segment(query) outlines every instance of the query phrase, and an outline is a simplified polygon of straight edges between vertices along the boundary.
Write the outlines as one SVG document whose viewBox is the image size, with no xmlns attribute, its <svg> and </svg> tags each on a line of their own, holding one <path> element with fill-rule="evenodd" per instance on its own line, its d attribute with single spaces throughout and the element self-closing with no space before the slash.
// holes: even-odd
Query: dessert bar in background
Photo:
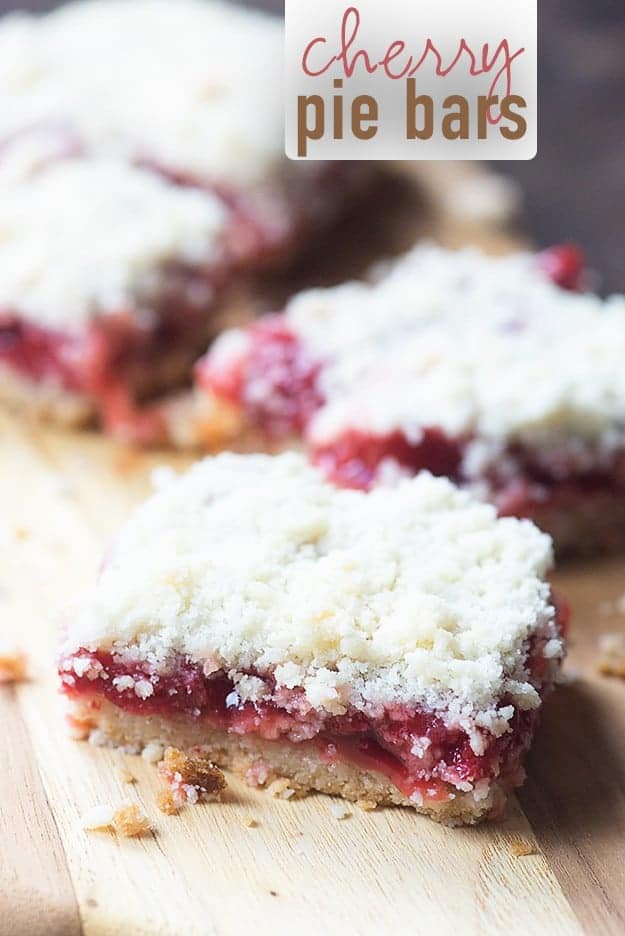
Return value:
<svg viewBox="0 0 625 936">
<path fill-rule="evenodd" d="M 105 426 L 123 435 L 125 423 L 132 416 L 133 437 L 141 438 L 142 428 L 152 436 L 159 428 L 134 412 L 139 402 L 177 386 L 186 379 L 194 360 L 222 322 L 219 310 L 238 264 L 229 248 L 231 217 L 219 199 L 205 190 L 175 187 L 141 168 L 110 161 L 64 159 L 7 183 L 0 173 L 0 397 L 65 423 L 80 424 L 98 416 Z"/>
<path fill-rule="evenodd" d="M 0 24 L 0 158 L 10 162 L 43 153 L 52 158 L 68 152 L 139 163 L 177 183 L 208 188 L 223 200 L 233 214 L 232 247 L 240 247 L 248 261 L 252 254 L 258 263 L 283 263 L 316 225 L 340 210 L 352 166 L 344 163 L 290 163 L 284 155 L 282 82 L 284 29 L 282 19 L 215 0 L 90 0 L 65 5 L 46 15 L 13 14 Z"/>
<path fill-rule="evenodd" d="M 453 252 L 424 244 L 393 265 L 378 268 L 370 282 L 307 291 L 293 298 L 283 312 L 222 335 L 196 369 L 196 410 L 190 426 L 176 426 L 176 409 L 170 415 L 171 434 L 216 445 L 221 434 L 271 447 L 302 441 L 313 460 L 335 484 L 363 489 L 423 470 L 446 476 L 496 504 L 499 514 L 530 517 L 551 534 L 561 552 L 588 552 L 624 544 L 625 535 L 625 301 L 622 296 L 605 300 L 576 290 L 583 276 L 579 256 L 571 247 L 492 259 L 474 250 Z"/>
<path fill-rule="evenodd" d="M 282 51 L 283 25 L 280 19 L 210 0 L 93 0 L 64 6 L 45 16 L 14 14 L 0 20 L 0 334 L 0 396 L 64 423 L 83 423 L 98 417 L 108 431 L 137 440 L 160 435 L 158 415 L 136 413 L 136 405 L 190 381 L 192 365 L 216 332 L 250 314 L 249 278 L 262 268 L 286 269 L 296 253 L 339 214 L 365 171 L 351 164 L 289 163 L 283 153 Z"/>
</svg>

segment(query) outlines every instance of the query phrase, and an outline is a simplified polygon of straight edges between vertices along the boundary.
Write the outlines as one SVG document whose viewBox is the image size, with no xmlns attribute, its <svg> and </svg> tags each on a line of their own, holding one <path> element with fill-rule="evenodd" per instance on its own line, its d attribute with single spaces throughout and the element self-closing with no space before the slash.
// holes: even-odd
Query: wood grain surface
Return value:
<svg viewBox="0 0 625 936">
<path fill-rule="evenodd" d="M 625 684 L 595 675 L 597 633 L 625 628 L 614 603 L 625 590 L 623 558 L 561 569 L 555 584 L 571 598 L 575 613 L 569 671 L 579 670 L 579 680 L 559 690 L 550 702 L 530 763 L 529 780 L 504 822 L 473 829 L 449 830 L 404 810 L 359 811 L 340 821 L 331 816 L 328 797 L 314 796 L 295 802 L 276 801 L 233 780 L 224 803 L 187 808 L 177 817 L 164 817 L 156 807 L 156 770 L 142 760 L 68 739 L 52 660 L 65 605 L 91 582 L 108 539 L 148 490 L 151 469 L 163 463 L 182 469 L 189 459 L 165 453 L 139 454 L 92 434 L 64 434 L 36 425 L 8 412 L 0 412 L 0 647 L 19 644 L 30 656 L 30 680 L 0 692 L 2 770 L 0 776 L 0 936 L 99 934 L 283 934 L 297 932 L 373 934 L 543 934 L 622 933 L 625 926 L 625 870 L 620 854 L 625 826 Z M 481 178 L 439 165 L 423 175 L 419 209 L 400 194 L 396 230 L 370 233 L 353 217 L 339 235 L 345 249 L 321 251 L 298 276 L 321 280 L 337 278 L 379 249 L 380 235 L 395 251 L 424 232 L 455 244 L 471 241 L 501 251 L 516 243 L 498 230 L 448 210 L 454 186 L 481 185 Z M 120 840 L 109 834 L 84 832 L 80 818 L 95 805 L 114 805 L 137 801 L 154 822 L 154 834 L 139 840 Z M 124 762 L 138 782 L 124 784 L 116 768 Z M 258 822 L 252 829 L 244 823 L 250 815 Z M 534 853 L 517 856 L 518 846 Z"/>
<path fill-rule="evenodd" d="M 185 809 L 177 818 L 161 815 L 154 804 L 158 783 L 153 767 L 141 760 L 67 739 L 52 664 L 59 609 L 92 578 L 106 541 L 149 488 L 149 471 L 166 456 L 131 453 L 94 436 L 61 435 L 0 414 L 0 500 L 3 523 L 1 567 L 3 641 L 11 637 L 30 653 L 31 680 L 13 690 L 3 689 L 0 706 L 9 771 L 2 781 L 3 860 L 13 871 L 3 894 L 1 933 L 173 933 L 278 933 L 319 929 L 326 933 L 543 933 L 622 932 L 625 891 L 619 849 L 625 822 L 625 757 L 617 742 L 625 727 L 624 686 L 594 676 L 594 633 L 610 623 L 597 615 L 598 603 L 620 595 L 622 561 L 562 571 L 558 586 L 572 597 L 576 610 L 573 665 L 583 665 L 583 680 L 560 691 L 550 705 L 531 763 L 530 781 L 504 822 L 474 829 L 449 830 L 403 810 L 358 811 L 340 822 L 329 811 L 330 800 L 319 795 L 295 802 L 276 801 L 233 780 L 225 802 Z M 127 800 L 138 802 L 154 822 L 154 835 L 138 841 L 83 831 L 80 817 L 97 804 L 117 805 Z M 124 785 L 115 769 L 123 761 L 138 781 Z M 536 854 L 515 857 L 516 844 L 530 845 Z M 259 823 L 252 829 L 244 824 L 249 815 Z M 166 460 L 181 469 L 185 459 Z"/>
</svg>

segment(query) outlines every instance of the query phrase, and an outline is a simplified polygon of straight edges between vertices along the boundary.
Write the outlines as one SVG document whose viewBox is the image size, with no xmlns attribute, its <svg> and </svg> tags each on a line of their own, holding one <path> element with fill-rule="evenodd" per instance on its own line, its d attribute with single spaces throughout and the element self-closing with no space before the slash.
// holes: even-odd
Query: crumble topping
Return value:
<svg viewBox="0 0 625 936">
<path fill-rule="evenodd" d="M 95 586 L 79 603 L 62 649 L 64 673 L 79 650 L 110 652 L 130 667 L 140 664 L 152 686 L 167 673 L 174 655 L 225 672 L 236 686 L 231 703 L 261 698 L 260 677 L 269 676 L 275 692 L 295 693 L 290 703 L 341 715 L 351 706 L 373 715 L 390 702 L 424 706 L 458 719 L 471 715 L 473 725 L 499 735 L 506 732 L 515 707 L 528 710 L 539 705 L 539 694 L 526 668 L 529 639 L 548 649 L 543 660 L 548 672 L 556 669 L 563 652 L 545 574 L 551 563 L 551 541 L 528 521 L 497 519 L 493 506 L 477 502 L 446 480 L 426 474 L 368 493 L 333 488 L 298 454 L 243 456 L 226 453 L 197 463 L 189 472 L 166 485 L 140 507 L 119 535 Z"/>
<path fill-rule="evenodd" d="M 279 19 L 212 0 L 94 0 L 66 5 L 47 16 L 15 15 L 5 18 L 0 28 L 0 137 L 7 138 L 25 128 L 59 133 L 59 126 L 77 138 L 79 145 L 116 158 L 153 160 L 183 174 L 195 174 L 224 184 L 247 185 L 262 181 L 278 163 L 284 163 L 282 121 L 283 26 Z"/>
<path fill-rule="evenodd" d="M 205 266 L 220 255 L 219 237 L 225 225 L 226 210 L 215 196 L 199 190 L 179 188 L 142 169 L 105 162 L 67 160 L 10 185 L 0 185 L 0 307 L 51 327 L 81 326 L 100 313 L 125 312 L 155 287 L 158 270 L 169 263 Z"/>
<path fill-rule="evenodd" d="M 331 288 L 309 290 L 292 299 L 285 310 L 285 324 L 314 359 L 324 362 L 316 386 L 324 402 L 308 426 L 309 439 L 315 446 L 329 444 L 349 429 L 383 437 L 400 430 L 410 443 L 419 443 L 426 428 L 437 427 L 453 438 L 478 439 L 468 446 L 463 469 L 469 478 L 501 460 L 501 443 L 515 440 L 551 450 L 555 443 L 574 446 L 571 455 L 596 467 L 602 449 L 609 453 L 624 443 L 625 383 L 625 297 L 602 300 L 596 296 L 566 291 L 553 284 L 530 253 L 491 258 L 475 250 L 450 251 L 430 245 L 419 246 L 393 265 L 380 268 L 370 283 L 353 282 Z M 209 357 L 212 370 L 226 369 L 244 355 L 250 333 L 228 332 L 215 343 Z M 261 383 L 247 392 L 263 393 Z"/>
</svg>

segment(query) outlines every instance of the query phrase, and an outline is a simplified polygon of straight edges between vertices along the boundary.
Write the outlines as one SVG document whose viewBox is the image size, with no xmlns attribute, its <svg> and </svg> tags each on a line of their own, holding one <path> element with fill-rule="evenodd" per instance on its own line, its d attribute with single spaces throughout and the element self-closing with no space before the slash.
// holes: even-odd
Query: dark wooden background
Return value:
<svg viewBox="0 0 625 936">
<path fill-rule="evenodd" d="M 625 0 L 539 0 L 540 40 L 539 86 L 540 94 L 539 151 L 534 161 L 498 163 L 499 170 L 519 180 L 524 192 L 522 225 L 538 245 L 573 240 L 584 248 L 591 264 L 599 272 L 602 291 L 625 290 Z M 0 0 L 0 11 L 29 8 L 44 9 L 56 5 L 54 0 L 28 0 L 24 3 Z M 279 11 L 283 0 L 255 0 L 256 5 Z"/>
</svg>

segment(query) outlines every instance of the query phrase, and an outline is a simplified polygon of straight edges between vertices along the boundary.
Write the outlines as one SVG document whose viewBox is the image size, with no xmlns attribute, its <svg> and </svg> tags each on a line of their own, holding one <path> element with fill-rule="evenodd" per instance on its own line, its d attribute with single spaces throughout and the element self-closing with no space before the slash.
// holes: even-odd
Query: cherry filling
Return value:
<svg viewBox="0 0 625 936">
<path fill-rule="evenodd" d="M 517 445 L 510 445 L 501 462 L 505 467 L 499 471 L 496 465 L 486 472 L 484 479 L 488 486 L 490 499 L 494 502 L 500 516 L 520 516 L 535 520 L 539 524 L 552 513 L 584 513 L 607 517 L 614 508 L 622 515 L 620 508 L 625 494 L 625 450 L 617 449 L 607 458 L 591 452 L 579 459 L 578 453 L 565 450 L 548 452 L 539 458 L 536 453 Z M 609 538 L 615 535 L 606 527 L 606 546 L 610 545 Z M 594 461 L 598 467 L 591 467 Z"/>
<path fill-rule="evenodd" d="M 323 365 L 309 354 L 301 341 L 287 326 L 283 316 L 270 316 L 249 326 L 246 332 L 249 339 L 243 352 L 234 360 L 228 360 L 226 366 L 209 354 L 197 366 L 197 378 L 199 385 L 222 399 L 241 407 L 252 424 L 260 429 L 270 438 L 283 438 L 291 434 L 301 434 L 323 400 L 317 381 Z"/>
<path fill-rule="evenodd" d="M 0 312 L 0 363 L 5 364 L 24 376 L 36 381 L 52 379 L 68 390 L 79 390 L 81 381 L 76 366 L 76 359 L 79 352 L 76 340 L 71 336 L 60 331 L 40 327 L 8 312 Z"/>
<path fill-rule="evenodd" d="M 35 383 L 50 382 L 62 390 L 83 395 L 94 403 L 105 426 L 111 430 L 133 422 L 133 438 L 147 442 L 154 433 L 161 418 L 157 411 L 141 405 L 156 394 L 178 386 L 187 379 L 194 361 L 211 337 L 210 311 L 224 272 L 173 267 L 161 271 L 158 293 L 146 300 L 147 312 L 140 309 L 112 310 L 95 319 L 81 331 L 69 332 L 41 326 L 12 311 L 0 311 L 0 364 Z"/>
<path fill-rule="evenodd" d="M 266 693 L 259 702 L 241 701 L 233 682 L 220 670 L 206 676 L 201 666 L 180 656 L 164 675 L 151 673 L 146 662 L 131 663 L 108 653 L 81 650 L 62 661 L 59 670 L 64 693 L 72 698 L 88 697 L 90 706 L 97 711 L 100 697 L 135 715 L 185 716 L 204 720 L 211 727 L 237 735 L 256 735 L 268 741 L 313 745 L 326 762 L 344 761 L 366 770 L 373 770 L 386 776 L 406 797 L 418 794 L 431 800 L 450 799 L 455 790 L 467 791 L 496 777 L 505 785 L 518 783 L 524 755 L 530 744 L 538 713 L 515 710 L 506 732 L 497 737 L 477 728 L 472 741 L 464 727 L 447 725 L 438 714 L 400 704 L 386 706 L 382 714 L 370 717 L 354 709 L 342 715 L 332 715 L 313 709 L 300 690 L 276 689 L 270 676 L 263 678 Z M 527 661 L 536 684 L 550 687 L 550 665 L 542 653 L 546 639 L 533 639 Z M 563 628 L 568 612 L 563 603 L 556 606 L 559 624 Z M 502 707 L 510 701 L 501 699 Z"/>
<path fill-rule="evenodd" d="M 576 246 L 571 244 L 557 245 L 546 249 L 537 254 L 537 262 L 542 272 L 556 284 L 562 288 L 573 291 L 577 291 L 583 288 L 585 268 L 585 259 L 582 251 Z"/>
<path fill-rule="evenodd" d="M 462 445 L 460 441 L 449 438 L 438 428 L 428 428 L 423 430 L 418 441 L 411 442 L 399 430 L 387 436 L 376 436 L 356 430 L 349 430 L 328 445 L 313 447 L 311 454 L 312 461 L 321 468 L 328 479 L 339 486 L 363 489 L 369 489 L 380 475 L 385 463 L 391 463 L 411 475 L 426 469 L 434 474 L 458 480 L 462 455 Z"/>
</svg>

